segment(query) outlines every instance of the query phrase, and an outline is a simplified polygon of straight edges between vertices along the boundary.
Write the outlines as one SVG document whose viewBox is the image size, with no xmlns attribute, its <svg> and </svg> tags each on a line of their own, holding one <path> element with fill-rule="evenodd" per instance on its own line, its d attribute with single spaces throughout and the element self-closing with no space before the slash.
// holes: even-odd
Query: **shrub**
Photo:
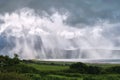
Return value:
<svg viewBox="0 0 120 80">
<path fill-rule="evenodd" d="M 22 74 L 14 73 L 0 73 L 0 80 L 31 80 L 30 77 L 28 77 Z"/>
<path fill-rule="evenodd" d="M 87 66 L 86 64 L 79 62 L 77 63 L 73 63 L 75 64 L 70 65 L 70 70 L 67 71 L 70 72 L 75 72 L 76 73 L 77 72 L 87 74 L 85 73 L 90 74 L 100 74 L 104 71 L 103 70 L 101 67 L 95 66 Z"/>
<path fill-rule="evenodd" d="M 111 73 L 115 73 L 120 74 L 120 66 L 116 66 L 112 67 L 108 68 L 107 67 L 106 72 Z"/>
<path fill-rule="evenodd" d="M 70 69 L 72 69 L 74 71 L 82 73 L 87 73 L 87 68 L 89 67 L 85 64 L 80 62 L 76 63 L 75 63 L 71 65 L 70 64 Z"/>
<path fill-rule="evenodd" d="M 101 74 L 102 72 L 102 68 L 101 67 L 93 66 L 89 66 L 87 70 L 88 74 Z"/>
</svg>

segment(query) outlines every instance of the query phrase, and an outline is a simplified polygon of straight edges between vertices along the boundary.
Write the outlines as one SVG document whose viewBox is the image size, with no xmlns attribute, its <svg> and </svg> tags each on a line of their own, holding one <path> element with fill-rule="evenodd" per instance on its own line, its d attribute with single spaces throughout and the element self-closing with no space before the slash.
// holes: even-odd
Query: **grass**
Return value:
<svg viewBox="0 0 120 80">
<path fill-rule="evenodd" d="M 70 77 L 58 75 L 48 75 L 47 77 L 52 80 L 54 79 L 61 80 L 83 80 L 83 78 L 77 77 Z"/>
<path fill-rule="evenodd" d="M 64 63 L 60 62 L 61 63 L 57 62 L 53 62 L 35 61 L 30 62 L 32 61 L 28 62 L 30 61 L 26 62 L 22 62 L 19 64 L 12 67 L 12 66 L 10 67 L 9 65 L 10 70 L 16 73 L 12 73 L 11 75 L 11 72 L 6 74 L 6 71 L 5 73 L 1 73 L 0 76 L 1 77 L 0 80 L 9 80 L 10 77 L 12 80 L 16 79 L 14 80 L 17 80 L 16 78 L 21 78 L 19 79 L 18 80 L 28 80 L 26 79 L 31 80 L 120 80 L 120 75 L 118 74 L 97 74 L 99 75 L 93 74 L 83 74 L 79 73 L 65 72 L 69 69 L 69 65 L 73 63 L 67 62 L 62 62 Z M 120 64 L 91 64 L 89 63 L 86 65 L 97 66 L 101 67 L 106 68 L 114 66 L 120 66 Z M 17 74 L 16 70 L 17 71 L 19 72 Z M 26 77 L 25 78 L 25 79 L 22 78 Z M 3 78 L 4 78 L 6 79 L 2 79 Z M 18 77 L 15 77 L 16 76 Z"/>
<path fill-rule="evenodd" d="M 118 74 L 102 74 L 98 75 L 92 74 L 87 74 L 73 73 L 66 73 L 62 72 L 64 73 L 59 73 L 59 71 L 65 70 L 69 69 L 69 65 L 73 63 L 67 62 L 62 62 L 64 63 L 60 62 L 61 63 L 57 62 L 48 62 L 50 61 L 46 62 L 42 61 L 41 63 L 41 61 L 37 61 L 37 64 L 36 61 L 31 62 L 33 63 L 28 63 L 27 65 L 32 67 L 40 71 L 46 72 L 49 71 L 47 72 L 51 71 L 55 71 L 57 73 L 53 74 L 55 73 L 51 73 L 47 75 L 45 76 L 47 77 L 43 77 L 47 79 L 45 80 L 50 80 L 48 79 L 53 80 L 120 80 L 120 75 Z M 91 64 L 89 63 L 86 65 L 97 66 L 105 68 L 116 66 L 120 66 L 120 64 L 99 64 L 95 63 L 97 64 Z"/>
<path fill-rule="evenodd" d="M 28 63 L 27 65 L 32 67 L 38 70 L 43 71 L 57 71 L 69 69 L 69 65 L 73 64 L 73 62 L 63 62 L 49 61 L 37 61 L 33 60 L 32 63 Z M 97 66 L 105 68 L 116 66 L 120 66 L 120 64 L 110 64 L 106 63 L 108 64 L 102 63 L 97 64 L 99 63 L 87 63 L 87 65 L 92 66 Z"/>
<path fill-rule="evenodd" d="M 14 58 L 13 60 L 8 57 L 2 57 L 1 55 L 1 61 L 5 63 L 3 64 L 7 64 L 5 65 L 1 65 L 0 70 L 0 80 L 120 80 L 120 64 L 93 64 L 87 63 L 87 65 L 83 63 L 77 63 L 78 64 L 77 67 L 72 68 L 71 68 L 70 64 L 75 65 L 76 63 L 70 62 L 65 62 L 45 61 L 26 60 L 22 60 L 18 63 L 15 63 L 16 60 Z M 82 70 L 85 72 L 80 72 L 80 70 Z M 99 75 L 99 71 L 100 70 L 101 73 Z M 93 72 L 96 71 L 98 72 L 92 73 L 91 72 Z M 86 66 L 82 67 L 81 66 L 85 65 Z M 94 67 L 91 67 L 89 66 L 93 66 Z M 79 68 L 81 69 L 77 68 L 78 67 L 81 67 Z M 100 68 L 98 67 L 102 67 L 103 68 Z M 96 69 L 96 68 L 97 66 L 97 70 Z M 100 69 L 98 70 L 98 68 Z M 89 74 L 89 70 L 90 72 Z"/>
<path fill-rule="evenodd" d="M 42 65 L 38 64 L 30 63 L 31 64 L 27 64 L 27 65 L 32 67 L 40 71 L 56 71 L 65 70 L 69 68 L 69 66 L 64 66 L 54 65 L 50 65 L 40 64 Z"/>
<path fill-rule="evenodd" d="M 104 63 L 96 63 L 92 64 L 94 63 L 89 64 L 91 63 L 88 64 L 86 65 L 97 66 L 105 68 L 116 66 L 120 66 L 120 64 L 112 64 L 106 63 L 108 64 Z"/>
</svg>

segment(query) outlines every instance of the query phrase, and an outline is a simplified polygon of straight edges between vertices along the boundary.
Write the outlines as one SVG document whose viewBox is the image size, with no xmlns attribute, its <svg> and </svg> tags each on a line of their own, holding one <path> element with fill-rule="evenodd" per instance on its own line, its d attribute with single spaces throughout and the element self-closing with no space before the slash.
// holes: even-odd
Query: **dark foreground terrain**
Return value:
<svg viewBox="0 0 120 80">
<path fill-rule="evenodd" d="M 45 61 L 27 60 L 19 60 L 17 55 L 15 53 L 14 58 L 10 58 L 7 56 L 0 56 L 0 80 L 120 80 L 120 64 L 87 64 L 79 62 L 76 63 L 72 62 L 59 62 Z"/>
</svg>

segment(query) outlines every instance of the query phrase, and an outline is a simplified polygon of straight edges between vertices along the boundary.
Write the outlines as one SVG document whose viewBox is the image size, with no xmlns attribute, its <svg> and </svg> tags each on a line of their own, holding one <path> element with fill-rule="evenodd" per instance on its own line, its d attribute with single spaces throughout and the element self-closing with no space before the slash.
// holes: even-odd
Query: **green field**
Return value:
<svg viewBox="0 0 120 80">
<path fill-rule="evenodd" d="M 60 70 L 64 70 L 69 68 L 69 65 L 73 64 L 75 62 L 56 62 L 52 61 L 54 62 L 50 61 L 31 61 L 33 62 L 26 65 L 36 68 L 37 70 L 46 71 L 53 71 Z M 87 65 L 92 66 L 97 66 L 101 67 L 106 68 L 114 66 L 120 66 L 120 64 L 116 64 L 104 63 L 86 63 Z"/>
<path fill-rule="evenodd" d="M 42 61 L 31 61 L 33 62 L 27 63 L 27 65 L 32 67 L 40 71 L 44 72 L 48 72 L 47 76 L 45 73 L 46 78 L 49 78 L 46 80 L 120 80 L 120 75 L 118 74 L 111 74 L 113 73 L 107 74 L 97 74 L 99 75 L 93 74 L 83 74 L 76 72 L 77 73 L 65 72 L 62 71 L 67 70 L 69 69 L 69 65 L 73 64 L 73 62 L 62 62 L 64 63 L 60 62 L 54 62 L 44 61 L 46 62 Z M 119 66 L 120 66 L 120 64 L 92 64 L 88 63 L 85 65 L 92 66 L 97 66 L 101 67 L 105 69 L 110 67 Z M 50 73 L 49 72 L 49 71 L 54 71 Z"/>
<path fill-rule="evenodd" d="M 96 64 L 85 63 L 77 62 L 79 63 L 71 62 L 65 62 L 47 61 L 29 60 L 20 60 L 16 57 L 12 59 L 7 56 L 0 56 L 0 80 L 120 80 L 120 64 L 102 64 L 94 63 Z"/>
<path fill-rule="evenodd" d="M 31 64 L 27 64 L 27 65 L 32 67 L 38 70 L 43 71 L 54 71 L 65 70 L 69 68 L 69 66 L 65 66 L 55 65 L 50 65 L 40 64 L 42 65 L 38 64 L 30 63 Z"/>
</svg>

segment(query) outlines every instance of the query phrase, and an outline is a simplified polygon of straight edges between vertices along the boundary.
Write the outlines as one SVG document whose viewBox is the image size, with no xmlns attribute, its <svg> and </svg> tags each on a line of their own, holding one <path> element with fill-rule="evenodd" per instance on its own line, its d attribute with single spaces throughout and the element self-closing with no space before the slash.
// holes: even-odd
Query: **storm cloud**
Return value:
<svg viewBox="0 0 120 80">
<path fill-rule="evenodd" d="M 50 13 L 48 14 L 53 14 L 52 9 L 54 9 L 61 13 L 62 14 L 64 14 L 65 11 L 68 11 L 70 13 L 68 18 L 67 23 L 71 25 L 77 25 L 82 23 L 83 24 L 93 24 L 97 21 L 102 19 L 103 20 L 107 20 L 113 22 L 119 22 L 120 18 L 120 8 L 119 10 L 120 4 L 119 6 L 120 1 L 118 0 L 112 1 L 114 0 L 75 0 L 77 1 L 71 0 L 0 0 L 0 12 L 4 13 L 4 12 L 8 11 L 10 12 L 15 10 L 18 9 L 22 8 L 27 7 L 31 8 L 37 11 L 44 11 Z"/>
<path fill-rule="evenodd" d="M 23 26 L 31 26 L 32 24 L 36 24 L 32 26 L 40 26 L 44 24 L 44 25 L 48 27 L 39 27 L 40 29 L 43 28 L 46 32 L 45 34 L 51 33 L 54 34 L 59 33 L 59 29 L 61 30 L 59 35 L 57 35 L 57 37 L 63 35 L 61 36 L 66 38 L 67 35 L 67 39 L 68 40 L 62 40 L 66 42 L 66 45 L 62 44 L 59 39 L 52 35 L 47 42 L 52 41 L 54 45 L 55 44 L 53 40 L 60 43 L 57 45 L 47 47 L 47 48 L 51 47 L 62 46 L 57 48 L 60 49 L 64 47 L 67 48 L 67 47 L 72 45 L 72 48 L 77 48 L 103 49 L 107 49 L 111 51 L 105 51 L 102 52 L 97 50 L 95 51 L 82 51 L 81 53 L 84 54 L 80 56 L 90 57 L 86 55 L 85 54 L 89 52 L 92 53 L 104 53 L 106 52 L 106 55 L 103 57 L 105 58 L 108 53 L 112 55 L 112 50 L 120 50 L 120 22 L 120 0 L 0 0 L 0 44 L 0 50 L 4 51 L 10 47 L 8 51 L 13 47 L 17 46 L 16 45 L 13 40 L 18 40 L 21 42 L 19 38 L 13 37 L 9 37 L 9 42 L 6 38 L 6 35 L 7 37 L 9 32 L 10 34 L 14 32 L 11 28 L 9 29 L 9 27 L 10 26 L 13 26 L 14 29 L 13 23 L 16 20 L 18 20 L 18 24 L 16 22 L 16 27 L 19 24 Z M 37 35 L 37 36 L 32 37 L 38 40 L 34 40 L 35 45 L 34 43 L 35 50 L 36 48 L 38 52 L 42 49 L 40 45 L 45 45 L 41 42 L 45 42 L 46 41 L 42 41 L 42 37 Z M 26 22 L 27 23 L 22 22 L 22 18 L 20 17 L 25 16 L 25 20 L 30 19 L 31 22 L 32 23 Z M 25 32 L 30 29 L 26 28 L 25 27 L 24 35 L 28 34 L 30 32 Z M 26 38 L 27 42 L 29 42 L 30 37 Z M 49 31 L 48 28 L 49 24 L 51 25 L 49 26 L 55 26 L 53 27 L 49 27 Z M 44 23 L 42 24 L 40 23 L 40 19 Z M 78 49 L 76 53 L 80 53 Z M 48 22 L 45 25 L 44 21 Z M 109 58 L 113 58 L 114 57 L 108 56 Z M 96 55 L 100 58 L 102 56 Z M 22 39 L 24 43 L 24 38 L 22 38 Z M 6 25 L 9 23 L 9 26 L 8 26 Z M 75 36 L 79 37 L 77 38 L 77 40 Z M 94 58 L 94 56 L 93 56 L 90 58 Z M 56 26 L 58 27 L 56 29 L 55 25 Z M 57 20 L 58 18 L 58 22 L 57 24 Z M 6 29 L 4 28 L 2 27 L 6 27 Z M 53 30 L 50 28 L 54 28 Z M 58 51 L 59 54 L 59 50 L 55 50 Z M 120 57 L 120 55 L 116 57 Z M 62 18 L 66 17 L 65 18 L 65 19 Z M 45 50 L 44 50 L 44 51 L 48 52 Z M 64 50 L 63 53 L 65 53 Z M 21 13 L 24 12 L 26 13 Z M 39 44 L 36 43 L 38 42 Z M 71 52 L 73 51 L 68 51 Z"/>
</svg>

